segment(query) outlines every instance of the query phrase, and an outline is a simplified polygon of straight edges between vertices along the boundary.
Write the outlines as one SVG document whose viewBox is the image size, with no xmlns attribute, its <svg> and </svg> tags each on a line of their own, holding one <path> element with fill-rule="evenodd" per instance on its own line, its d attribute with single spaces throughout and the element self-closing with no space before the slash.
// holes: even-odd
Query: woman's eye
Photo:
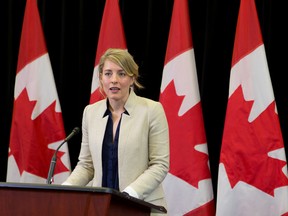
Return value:
<svg viewBox="0 0 288 216">
<path fill-rule="evenodd" d="M 107 76 L 111 76 L 112 73 L 108 72 L 105 72 L 104 75 Z"/>
<path fill-rule="evenodd" d="M 127 75 L 126 74 L 125 72 L 121 72 L 120 74 L 119 72 L 119 76 L 123 77 Z"/>
</svg>

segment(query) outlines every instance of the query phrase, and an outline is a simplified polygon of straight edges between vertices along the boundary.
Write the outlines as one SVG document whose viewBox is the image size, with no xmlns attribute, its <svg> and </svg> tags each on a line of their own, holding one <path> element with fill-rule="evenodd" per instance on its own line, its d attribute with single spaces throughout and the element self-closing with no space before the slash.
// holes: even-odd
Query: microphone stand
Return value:
<svg viewBox="0 0 288 216">
<path fill-rule="evenodd" d="M 48 184 L 52 184 L 52 181 L 53 177 L 56 164 L 57 160 L 57 154 L 61 146 L 69 140 L 75 135 L 78 133 L 79 133 L 80 129 L 77 127 L 75 127 L 68 137 L 61 143 L 55 151 L 51 160 L 50 165 L 50 166 L 47 179 L 46 183 Z"/>
</svg>

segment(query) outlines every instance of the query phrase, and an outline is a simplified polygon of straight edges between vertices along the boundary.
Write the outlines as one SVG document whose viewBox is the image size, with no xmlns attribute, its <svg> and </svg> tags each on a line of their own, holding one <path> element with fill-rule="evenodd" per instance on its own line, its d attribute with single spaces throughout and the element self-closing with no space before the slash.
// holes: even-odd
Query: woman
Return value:
<svg viewBox="0 0 288 216">
<path fill-rule="evenodd" d="M 160 103 L 149 99 L 138 96 L 134 93 L 134 88 L 144 88 L 138 81 L 138 66 L 131 55 L 126 50 L 120 49 L 108 49 L 100 59 L 99 68 L 99 75 L 100 87 L 107 99 L 86 106 L 83 113 L 82 128 L 82 140 L 78 163 L 72 173 L 63 184 L 85 186 L 91 181 L 93 187 L 108 187 L 127 193 L 131 196 L 141 199 L 154 204 L 166 207 L 162 186 L 162 182 L 167 174 L 169 169 L 169 132 L 168 125 L 164 110 Z"/>
</svg>

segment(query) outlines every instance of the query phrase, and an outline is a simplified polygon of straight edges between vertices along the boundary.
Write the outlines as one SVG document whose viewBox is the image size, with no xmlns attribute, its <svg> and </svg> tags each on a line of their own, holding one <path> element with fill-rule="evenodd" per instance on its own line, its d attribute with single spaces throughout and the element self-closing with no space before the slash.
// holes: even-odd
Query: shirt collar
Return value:
<svg viewBox="0 0 288 216">
<path fill-rule="evenodd" d="M 106 110 L 103 116 L 103 118 L 109 115 L 110 113 L 111 115 L 111 112 L 109 108 L 109 101 L 110 100 L 106 99 Z M 130 115 L 126 109 L 125 110 L 123 113 L 127 115 Z"/>
</svg>

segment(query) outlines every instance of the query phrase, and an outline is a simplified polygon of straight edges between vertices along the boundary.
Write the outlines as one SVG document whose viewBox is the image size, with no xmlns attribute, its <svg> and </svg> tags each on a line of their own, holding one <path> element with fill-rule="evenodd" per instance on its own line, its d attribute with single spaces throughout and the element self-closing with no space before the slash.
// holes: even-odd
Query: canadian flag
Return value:
<svg viewBox="0 0 288 216">
<path fill-rule="evenodd" d="M 125 36 L 118 0 L 106 0 L 100 30 L 96 55 L 94 71 L 93 72 L 91 92 L 90 100 L 90 104 L 105 98 L 105 95 L 99 91 L 98 74 L 98 65 L 101 57 L 108 48 L 118 48 L 127 49 Z"/>
<path fill-rule="evenodd" d="M 216 216 L 223 216 L 232 215 L 235 216 L 257 216 L 280 216 L 288 215 L 288 185 L 286 157 L 278 115 L 263 42 L 255 4 L 254 0 L 241 0 L 233 52 L 229 89 L 229 97 L 227 106 L 220 158 L 218 178 L 217 201 Z"/>
<path fill-rule="evenodd" d="M 65 139 L 65 134 L 61 110 L 49 57 L 46 46 L 36 0 L 27 0 L 26 5 L 22 30 L 15 83 L 14 102 L 12 122 L 10 138 L 7 173 L 7 182 L 45 183 L 47 178 L 51 160 L 54 153 L 57 148 Z M 70 175 L 70 161 L 67 144 L 64 144 L 61 148 L 57 155 L 58 160 L 55 168 L 54 183 L 61 183 Z"/>
<path fill-rule="evenodd" d="M 161 86 L 160 100 L 165 110 L 169 126 L 170 140 L 170 170 L 163 183 L 165 195 L 167 201 L 168 215 L 174 216 L 178 215 L 209 216 L 215 216 L 214 198 L 209 163 L 208 151 L 200 98 L 193 45 L 189 14 L 188 4 L 188 0 L 175 0 L 174 3 L 171 23 Z"/>
</svg>

